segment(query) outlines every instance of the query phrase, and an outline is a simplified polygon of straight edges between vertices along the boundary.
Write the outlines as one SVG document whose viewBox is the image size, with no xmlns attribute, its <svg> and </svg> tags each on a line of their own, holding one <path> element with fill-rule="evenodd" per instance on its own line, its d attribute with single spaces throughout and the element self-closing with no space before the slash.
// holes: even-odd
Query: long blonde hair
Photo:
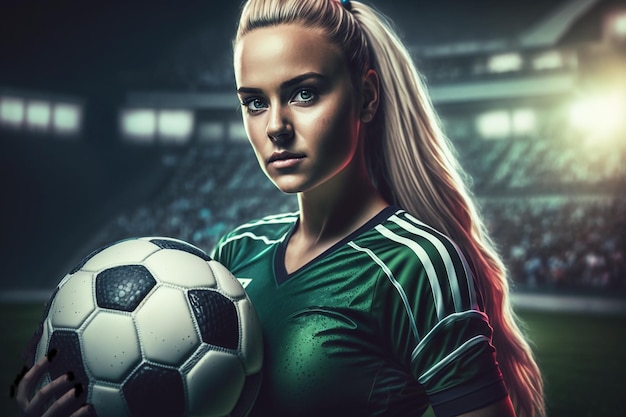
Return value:
<svg viewBox="0 0 626 417">
<path fill-rule="evenodd" d="M 374 120 L 367 126 L 366 139 L 367 144 L 366 153 L 372 180 L 386 199 L 397 204 L 421 220 L 455 240 L 464 251 L 473 267 L 484 302 L 484 307 L 493 328 L 493 343 L 497 351 L 497 358 L 518 417 L 545 416 L 542 377 L 529 346 L 520 329 L 510 303 L 508 282 L 506 270 L 496 251 L 467 187 L 458 162 L 446 137 L 440 129 L 439 122 L 422 81 L 407 50 L 385 17 L 369 6 L 352 0 L 350 12 L 334 0 L 251 0 L 244 5 L 234 45 L 246 34 L 256 28 L 293 23 L 324 30 L 329 40 L 345 51 L 347 61 L 355 82 L 371 68 L 380 75 L 380 104 Z"/>
</svg>

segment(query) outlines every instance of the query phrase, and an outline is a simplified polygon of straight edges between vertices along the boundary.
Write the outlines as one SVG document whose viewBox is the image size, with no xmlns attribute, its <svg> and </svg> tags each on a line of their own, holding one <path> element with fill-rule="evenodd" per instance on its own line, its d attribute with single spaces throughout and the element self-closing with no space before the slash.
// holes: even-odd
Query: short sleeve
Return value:
<svg viewBox="0 0 626 417">
<path fill-rule="evenodd" d="M 380 310 L 380 319 L 394 356 L 423 387 L 437 416 L 453 416 L 489 405 L 505 397 L 507 392 L 496 358 L 492 338 L 493 331 L 486 314 L 478 309 L 480 297 L 474 284 L 472 273 L 459 249 L 448 239 L 424 227 L 413 226 L 414 236 L 395 240 L 402 243 L 386 264 L 387 268 L 378 285 L 376 305 Z M 402 223 L 403 229 L 408 230 L 408 226 Z"/>
<path fill-rule="evenodd" d="M 462 312 L 453 313 L 438 322 L 432 330 L 425 335 L 412 353 L 411 364 L 413 374 L 424 388 L 435 411 L 437 416 L 455 416 L 493 403 L 505 397 L 507 393 L 495 355 L 495 350 L 491 342 L 492 330 L 485 314 L 474 309 Z"/>
</svg>

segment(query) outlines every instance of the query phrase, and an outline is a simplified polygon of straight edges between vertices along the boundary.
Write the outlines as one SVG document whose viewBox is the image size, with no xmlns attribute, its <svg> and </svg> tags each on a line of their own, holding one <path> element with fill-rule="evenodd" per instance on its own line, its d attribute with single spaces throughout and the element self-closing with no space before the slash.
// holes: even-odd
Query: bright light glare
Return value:
<svg viewBox="0 0 626 417">
<path fill-rule="evenodd" d="M 178 142 L 184 142 L 191 136 L 194 124 L 194 119 L 193 112 L 186 110 L 163 110 L 159 112 L 158 121 L 158 130 L 160 135 L 163 139 Z"/>
<path fill-rule="evenodd" d="M 605 95 L 586 98 L 572 104 L 570 111 L 570 123 L 578 129 L 593 132 L 598 135 L 606 136 L 616 132 L 624 123 L 623 119 L 626 112 L 626 104 L 623 96 L 617 93 Z"/>
<path fill-rule="evenodd" d="M 516 135 L 526 135 L 530 134 L 535 133 L 536 129 L 536 116 L 535 112 L 531 109 L 518 109 L 513 112 L 512 118 L 513 130 Z"/>
<path fill-rule="evenodd" d="M 614 22 L 614 28 L 615 34 L 619 37 L 626 37 L 626 13 L 624 13 L 618 16 L 617 16 Z"/>
<path fill-rule="evenodd" d="M 53 110 L 53 127 L 56 132 L 64 134 L 76 134 L 80 129 L 81 124 L 82 110 L 80 106 L 76 104 L 64 103 L 55 103 Z"/>
<path fill-rule="evenodd" d="M 560 52 L 556 51 L 547 51 L 540 54 L 534 58 L 533 63 L 533 67 L 537 70 L 544 70 L 557 69 L 563 67 L 563 58 Z"/>
<path fill-rule="evenodd" d="M 13 97 L 0 97 L 0 124 L 5 125 L 17 127 L 23 122 L 25 112 L 24 105 L 24 101 L 21 99 Z"/>
<path fill-rule="evenodd" d="M 511 122 L 509 114 L 507 111 L 495 111 L 493 112 L 485 113 L 479 116 L 477 120 L 477 128 L 479 133 L 485 138 L 502 138 L 510 135 L 511 131 Z"/>
<path fill-rule="evenodd" d="M 239 141 L 247 141 L 248 137 L 244 127 L 243 123 L 239 122 L 231 122 L 228 126 L 228 135 L 229 139 Z"/>
<path fill-rule="evenodd" d="M 49 125 L 51 117 L 51 112 L 50 103 L 43 101 L 36 100 L 28 102 L 26 110 L 26 120 L 28 127 L 35 129 L 46 129 Z"/>
<path fill-rule="evenodd" d="M 198 135 L 199 139 L 209 141 L 213 141 L 222 140 L 225 136 L 224 130 L 225 132 L 224 124 L 221 122 L 205 122 L 199 125 L 198 131 Z"/>
<path fill-rule="evenodd" d="M 515 71 L 519 71 L 521 69 L 523 62 L 522 57 L 517 53 L 508 53 L 504 54 L 495 55 L 489 58 L 487 65 L 489 72 L 499 73 Z"/>
<path fill-rule="evenodd" d="M 121 112 L 121 127 L 123 135 L 130 139 L 142 141 L 144 140 L 149 141 L 153 140 L 157 128 L 156 117 L 156 112 L 151 109 L 128 109 Z"/>
</svg>

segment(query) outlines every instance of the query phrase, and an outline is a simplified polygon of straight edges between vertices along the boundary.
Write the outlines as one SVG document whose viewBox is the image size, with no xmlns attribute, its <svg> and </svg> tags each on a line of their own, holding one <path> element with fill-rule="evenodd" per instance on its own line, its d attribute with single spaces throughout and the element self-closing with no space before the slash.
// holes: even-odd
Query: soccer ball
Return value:
<svg viewBox="0 0 626 417">
<path fill-rule="evenodd" d="M 254 309 L 242 286 L 227 269 L 193 245 L 176 239 L 157 237 L 143 237 L 121 241 L 92 253 L 63 278 L 55 290 L 46 308 L 41 326 L 41 336 L 36 348 L 35 361 L 54 348 L 59 352 L 51 363 L 43 385 L 71 370 L 75 376 L 87 389 L 87 402 L 93 405 L 99 417 L 192 416 L 199 415 L 209 417 L 247 415 L 258 394 L 263 356 L 260 324 Z"/>
</svg>

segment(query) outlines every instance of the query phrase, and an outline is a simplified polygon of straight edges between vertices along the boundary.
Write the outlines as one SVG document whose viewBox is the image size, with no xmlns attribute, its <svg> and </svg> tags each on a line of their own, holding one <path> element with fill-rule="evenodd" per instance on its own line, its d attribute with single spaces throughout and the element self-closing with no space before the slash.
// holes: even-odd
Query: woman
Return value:
<svg viewBox="0 0 626 417">
<path fill-rule="evenodd" d="M 420 415 L 430 403 L 438 416 L 510 416 L 544 415 L 541 376 L 510 310 L 505 269 L 496 255 L 466 189 L 408 53 L 381 16 L 362 3 L 296 0 L 250 0 L 244 7 L 234 45 L 235 73 L 245 127 L 260 165 L 270 180 L 283 192 L 298 194 L 299 212 L 273 216 L 241 226 L 222 239 L 213 255 L 240 277 L 252 279 L 247 288 L 263 322 L 267 350 L 264 381 L 253 415 Z"/>
<path fill-rule="evenodd" d="M 282 192 L 297 194 L 300 211 L 267 217 L 241 226 L 222 238 L 213 254 L 239 278 L 250 279 L 247 290 L 264 324 L 265 353 L 263 384 L 250 416 L 420 416 L 430 404 L 438 416 L 544 416 L 541 376 L 529 348 L 517 326 L 509 304 L 506 273 L 487 236 L 408 53 L 381 16 L 363 3 L 326 0 L 249 0 L 243 9 L 234 46 L 236 89 L 242 104 L 244 125 L 262 170 Z M 20 385 L 18 395 L 23 410 L 34 409 Z M 71 386 L 69 381 L 59 381 L 57 397 Z M 74 405 L 75 416 L 87 415 L 88 408 Z M 68 399 L 56 402 L 70 409 Z"/>
<path fill-rule="evenodd" d="M 321 409 L 352 406 L 355 415 L 398 415 L 431 402 L 438 415 L 460 415 L 478 408 L 477 415 L 511 415 L 509 397 L 520 416 L 543 414 L 541 379 L 528 347 L 517 328 L 509 306 L 505 271 L 489 242 L 407 52 L 379 15 L 361 3 L 342 6 L 334 1 L 250 1 L 244 6 L 235 43 L 235 70 L 238 92 L 244 108 L 244 124 L 262 169 L 281 191 L 298 194 L 299 212 L 269 218 L 240 227 L 222 240 L 214 255 L 237 275 L 253 279 L 247 288 L 263 320 L 268 340 L 268 364 L 258 407 L 297 413 L 298 407 Z M 493 329 L 493 342 L 509 394 L 502 397 L 489 341 L 491 335 L 485 316 L 477 311 L 486 311 Z M 299 350 L 309 352 L 302 359 Z"/>
</svg>

